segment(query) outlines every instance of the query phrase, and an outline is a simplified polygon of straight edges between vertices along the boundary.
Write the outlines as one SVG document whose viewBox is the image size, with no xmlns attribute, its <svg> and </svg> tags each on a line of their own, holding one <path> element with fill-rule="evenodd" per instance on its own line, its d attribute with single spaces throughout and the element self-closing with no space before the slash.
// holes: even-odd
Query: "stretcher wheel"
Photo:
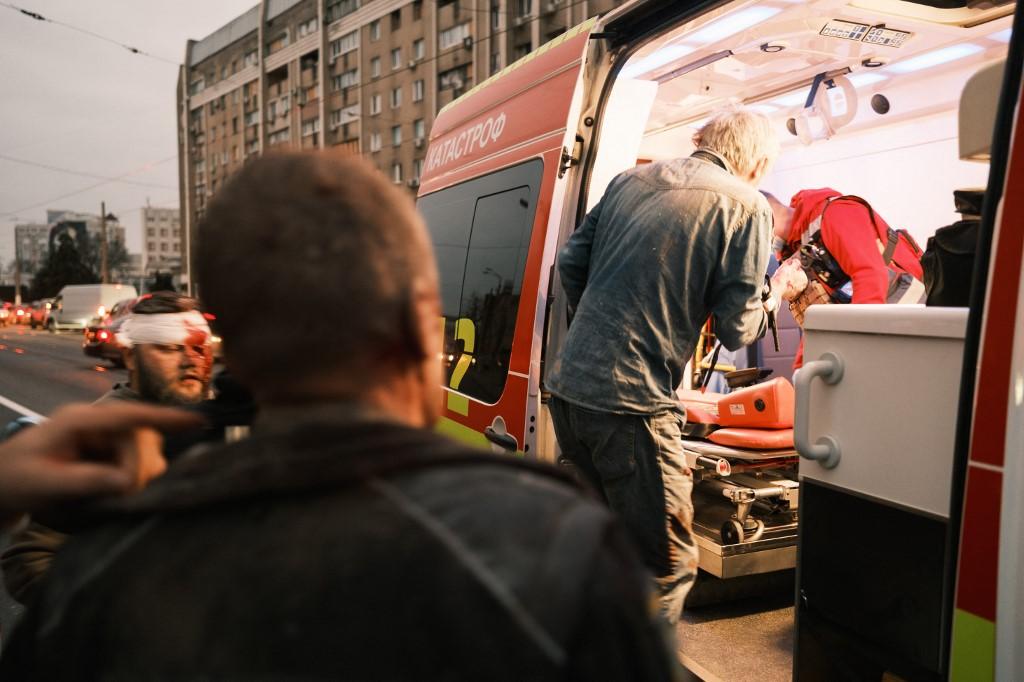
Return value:
<svg viewBox="0 0 1024 682">
<path fill-rule="evenodd" d="M 720 532 L 724 544 L 730 545 L 744 542 L 745 534 L 742 524 L 735 519 L 731 519 L 723 523 Z"/>
</svg>

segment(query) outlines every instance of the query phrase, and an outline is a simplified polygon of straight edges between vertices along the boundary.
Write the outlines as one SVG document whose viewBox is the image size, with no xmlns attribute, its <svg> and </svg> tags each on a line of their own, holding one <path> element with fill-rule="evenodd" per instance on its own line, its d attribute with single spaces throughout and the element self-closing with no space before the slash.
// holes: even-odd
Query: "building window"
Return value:
<svg viewBox="0 0 1024 682">
<path fill-rule="evenodd" d="M 336 91 L 357 85 L 359 81 L 357 69 L 352 69 L 332 78 L 332 90 Z"/>
<path fill-rule="evenodd" d="M 369 23 L 370 41 L 376 41 L 380 39 L 381 33 L 380 20 L 375 20 Z"/>
<path fill-rule="evenodd" d="M 412 86 L 412 101 L 417 102 L 422 101 L 424 97 L 424 80 L 420 79 L 415 81 Z"/>
<path fill-rule="evenodd" d="M 468 65 L 461 65 L 461 66 L 445 71 L 439 74 L 439 89 L 443 90 L 447 89 L 460 90 L 465 87 L 468 79 Z"/>
<path fill-rule="evenodd" d="M 379 93 L 371 95 L 370 102 L 369 111 L 370 115 L 376 115 L 381 113 L 382 107 L 382 98 Z"/>
<path fill-rule="evenodd" d="M 320 130 L 320 122 L 319 118 L 303 121 L 302 126 L 302 135 L 307 136 L 317 134 Z"/>
<path fill-rule="evenodd" d="M 286 30 L 279 34 L 266 44 L 266 53 L 269 55 L 289 45 L 290 41 L 288 30 Z"/>
<path fill-rule="evenodd" d="M 155 235 L 155 228 L 149 227 L 151 228 L 147 228 L 147 236 L 150 237 L 154 237 Z"/>
<path fill-rule="evenodd" d="M 422 60 L 425 56 L 425 41 L 422 39 L 418 39 L 413 42 L 412 47 L 412 55 L 413 59 L 418 60 Z"/>
<path fill-rule="evenodd" d="M 150 252 L 155 252 L 156 250 L 156 244 L 153 242 L 148 242 L 147 245 L 147 251 Z M 202 191 L 198 189 L 203 186 L 198 186 L 200 187 L 197 187 L 197 191 Z"/>
<path fill-rule="evenodd" d="M 331 111 L 329 117 L 329 127 L 332 129 L 336 128 L 341 125 L 342 113 L 340 109 Z"/>
<path fill-rule="evenodd" d="M 174 252 L 179 252 L 180 250 L 180 246 L 179 242 L 174 242 L 172 247 Z"/>
<path fill-rule="evenodd" d="M 271 134 L 268 137 L 269 144 L 276 144 L 290 140 L 290 128 L 285 128 L 281 130 Z"/>
<path fill-rule="evenodd" d="M 375 132 L 370 135 L 370 152 L 377 152 L 381 150 L 382 144 L 382 138 L 380 132 Z"/>
<path fill-rule="evenodd" d="M 233 134 L 237 134 L 239 130 L 238 119 L 237 117 L 233 117 L 232 120 L 232 132 Z"/>
<path fill-rule="evenodd" d="M 245 54 L 244 61 L 244 66 L 246 67 L 255 66 L 258 61 L 258 50 L 251 50 Z"/>
<path fill-rule="evenodd" d="M 493 75 L 498 72 L 501 68 L 501 58 L 500 53 L 492 53 L 490 56 L 490 74 Z"/>
<path fill-rule="evenodd" d="M 317 31 L 317 19 L 314 17 L 303 23 L 298 26 L 298 37 L 301 38 Z"/>
<path fill-rule="evenodd" d="M 191 82 L 189 89 L 191 95 L 196 95 L 202 92 L 205 88 L 205 82 L 203 78 L 200 78 Z"/>
<path fill-rule="evenodd" d="M 399 162 L 394 162 L 392 165 L 392 178 L 395 183 L 401 183 L 403 178 L 402 177 L 402 164 Z"/>
<path fill-rule="evenodd" d="M 390 98 L 390 105 L 392 109 L 400 107 L 402 103 L 402 91 L 401 87 L 391 89 Z"/>
<path fill-rule="evenodd" d="M 371 76 L 372 78 L 376 78 L 380 77 L 381 73 L 381 61 L 380 57 L 374 57 L 370 60 Z"/>
<path fill-rule="evenodd" d="M 415 21 L 422 19 L 422 8 L 423 4 L 422 0 L 415 0 L 412 4 L 412 19 Z"/>
<path fill-rule="evenodd" d="M 353 31 L 331 42 L 331 49 L 330 54 L 332 60 L 343 54 L 349 52 L 358 48 L 358 31 Z"/>
<path fill-rule="evenodd" d="M 168 249 L 168 244 L 165 242 L 161 242 L 160 245 L 160 251 L 165 253 Z"/>
<path fill-rule="evenodd" d="M 413 162 L 413 178 L 418 182 L 421 178 L 423 166 L 423 159 L 415 159 Z"/>
<path fill-rule="evenodd" d="M 532 0 L 516 0 L 515 8 L 517 17 L 524 17 L 530 15 L 532 10 Z"/>
<path fill-rule="evenodd" d="M 332 22 L 345 16 L 359 9 L 360 5 L 359 0 L 335 0 L 327 5 L 327 21 Z"/>
<path fill-rule="evenodd" d="M 491 19 L 491 30 L 499 30 L 501 25 L 500 16 L 501 18 L 501 12 L 500 5 L 495 3 L 491 5 L 490 13 Z"/>
<path fill-rule="evenodd" d="M 414 139 L 421 140 L 425 137 L 425 123 L 424 119 L 416 119 L 413 124 L 413 135 Z"/>
<path fill-rule="evenodd" d="M 228 66 L 229 65 L 225 64 L 221 67 L 221 77 L 220 75 L 221 80 L 223 80 L 227 78 L 229 74 L 228 71 Z"/>
<path fill-rule="evenodd" d="M 222 151 L 221 156 L 221 165 L 227 165 L 228 159 L 228 152 L 226 151 Z"/>
<path fill-rule="evenodd" d="M 216 140 L 216 135 L 217 131 L 216 127 L 211 127 L 210 130 L 210 141 L 212 142 Z"/>
<path fill-rule="evenodd" d="M 401 49 L 400 47 L 391 50 L 391 67 L 393 70 L 401 68 L 402 64 Z"/>
<path fill-rule="evenodd" d="M 514 51 L 514 59 L 518 60 L 524 57 L 529 54 L 532 50 L 532 46 L 530 42 L 528 42 L 515 46 Z"/>
<path fill-rule="evenodd" d="M 241 159 L 241 153 L 239 147 L 233 144 L 232 149 L 233 161 L 237 161 Z"/>
<path fill-rule="evenodd" d="M 390 30 L 393 32 L 399 30 L 401 27 L 401 11 L 402 10 L 398 9 L 391 12 L 390 17 Z"/>
<path fill-rule="evenodd" d="M 259 110 L 255 111 L 252 111 L 246 114 L 244 118 L 245 124 L 247 126 L 256 126 L 259 122 Z"/>
<path fill-rule="evenodd" d="M 393 146 L 397 146 L 401 145 L 402 139 L 402 131 L 400 125 L 396 125 L 391 128 L 391 137 Z"/>
<path fill-rule="evenodd" d="M 160 232 L 160 237 L 162 237 L 166 238 L 167 236 L 167 230 L 165 229 L 161 229 Z"/>
<path fill-rule="evenodd" d="M 439 50 L 445 50 L 460 44 L 470 36 L 470 23 L 466 22 L 442 31 L 439 35 Z"/>
</svg>

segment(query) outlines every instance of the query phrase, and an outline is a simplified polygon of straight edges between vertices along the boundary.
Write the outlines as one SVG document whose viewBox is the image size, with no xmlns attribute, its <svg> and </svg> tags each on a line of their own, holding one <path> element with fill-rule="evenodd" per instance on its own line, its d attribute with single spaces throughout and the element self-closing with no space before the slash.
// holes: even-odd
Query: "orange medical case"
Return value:
<svg viewBox="0 0 1024 682">
<path fill-rule="evenodd" d="M 793 385 L 786 379 L 779 377 L 766 382 L 740 389 L 720 398 L 718 402 L 718 422 L 723 427 L 739 427 L 765 429 L 788 429 L 793 427 L 795 396 Z"/>
</svg>

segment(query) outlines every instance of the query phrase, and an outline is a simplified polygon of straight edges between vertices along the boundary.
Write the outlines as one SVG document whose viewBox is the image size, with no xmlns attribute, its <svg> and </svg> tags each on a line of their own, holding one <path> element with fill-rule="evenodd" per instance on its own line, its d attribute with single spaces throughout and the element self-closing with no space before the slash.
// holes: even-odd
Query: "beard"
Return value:
<svg viewBox="0 0 1024 682">
<path fill-rule="evenodd" d="M 166 383 L 161 380 L 157 373 L 151 370 L 141 356 L 137 355 L 136 368 L 138 391 L 144 401 L 169 406 L 185 406 L 198 404 L 204 400 L 207 392 L 208 385 L 204 385 L 202 390 L 193 395 L 188 395 L 175 390 L 172 383 Z"/>
</svg>

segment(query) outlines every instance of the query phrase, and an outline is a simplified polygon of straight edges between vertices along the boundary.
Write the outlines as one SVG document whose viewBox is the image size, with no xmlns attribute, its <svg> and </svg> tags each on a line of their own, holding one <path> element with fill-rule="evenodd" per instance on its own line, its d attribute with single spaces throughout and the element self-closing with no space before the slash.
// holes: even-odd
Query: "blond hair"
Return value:
<svg viewBox="0 0 1024 682">
<path fill-rule="evenodd" d="M 739 176 L 744 177 L 753 173 L 760 161 L 767 159 L 769 167 L 778 156 L 780 147 L 778 139 L 767 116 L 761 113 L 744 108 L 737 107 L 724 110 L 712 116 L 694 135 L 693 142 L 696 147 L 714 152 L 722 156 Z"/>
</svg>

